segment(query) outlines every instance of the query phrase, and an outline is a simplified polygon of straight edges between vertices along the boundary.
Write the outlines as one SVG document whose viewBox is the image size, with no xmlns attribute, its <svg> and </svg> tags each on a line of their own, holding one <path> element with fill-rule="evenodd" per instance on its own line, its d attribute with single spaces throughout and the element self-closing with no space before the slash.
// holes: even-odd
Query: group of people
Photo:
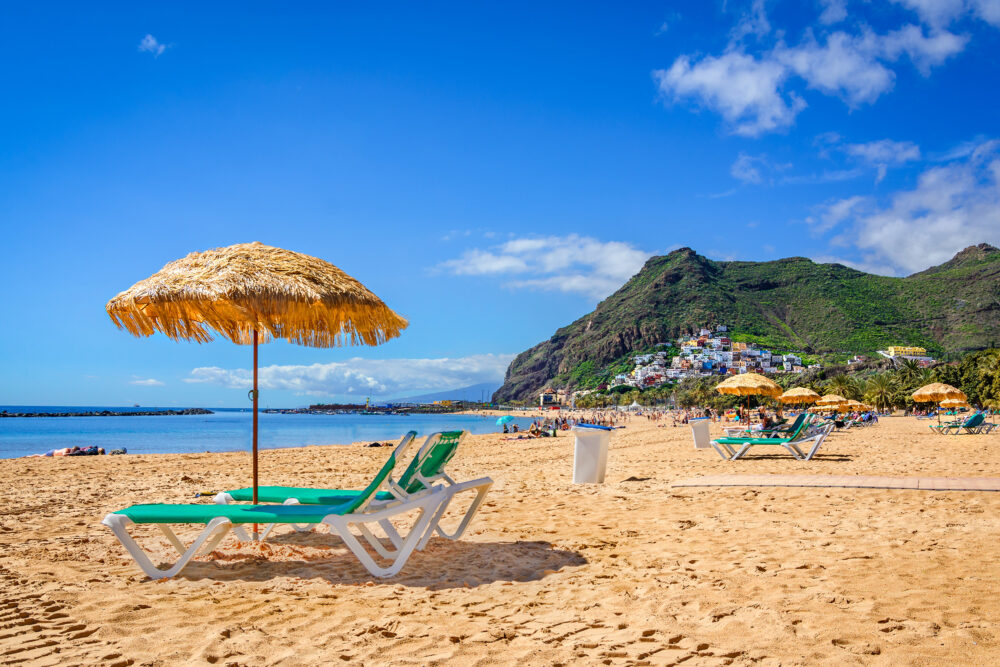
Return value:
<svg viewBox="0 0 1000 667">
<path fill-rule="evenodd" d="M 509 426 L 505 423 L 503 426 L 503 433 L 521 433 L 517 439 L 544 437 L 556 437 L 558 430 L 568 430 L 571 426 L 571 419 L 563 417 L 557 417 L 553 419 L 535 419 L 525 431 L 521 431 L 519 425 L 515 423 Z"/>
<path fill-rule="evenodd" d="M 96 446 L 83 447 L 75 446 L 53 449 L 40 454 L 33 454 L 28 457 L 52 457 L 75 456 L 80 456 L 109 455 L 122 455 L 127 453 L 126 448 L 114 449 L 109 452 L 105 452 L 104 448 Z"/>
</svg>

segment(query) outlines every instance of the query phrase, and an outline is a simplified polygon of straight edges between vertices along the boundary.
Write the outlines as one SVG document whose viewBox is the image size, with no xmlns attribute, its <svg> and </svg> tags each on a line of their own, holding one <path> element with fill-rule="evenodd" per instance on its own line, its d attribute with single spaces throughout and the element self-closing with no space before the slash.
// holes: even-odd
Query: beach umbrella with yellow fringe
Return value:
<svg viewBox="0 0 1000 667">
<path fill-rule="evenodd" d="M 914 402 L 930 402 L 939 403 L 944 400 L 953 399 L 967 401 L 967 396 L 960 390 L 950 385 L 943 383 L 931 383 L 916 390 L 912 395 Z M 938 413 L 938 420 L 940 424 L 940 413 Z"/>
<path fill-rule="evenodd" d="M 829 408 L 835 408 L 847 403 L 847 399 L 839 395 L 833 394 L 826 394 L 819 399 L 816 403 L 816 407 Z"/>
<path fill-rule="evenodd" d="M 239 345 L 253 345 L 253 389 L 249 392 L 253 405 L 252 470 L 254 504 L 258 497 L 258 344 L 278 339 L 313 347 L 332 347 L 347 344 L 378 345 L 399 335 L 409 322 L 387 307 L 376 295 L 336 266 L 315 257 L 254 242 L 194 253 L 165 265 L 160 271 L 109 300 L 105 308 L 116 326 L 142 338 L 158 331 L 175 340 L 209 342 L 215 333 Z"/>
<path fill-rule="evenodd" d="M 777 397 L 782 393 L 782 388 L 778 384 L 766 377 L 755 373 L 744 373 L 731 376 L 715 387 L 716 391 L 723 394 L 747 397 L 747 409 L 749 409 L 749 396 L 758 395 Z"/>
<path fill-rule="evenodd" d="M 965 407 L 969 407 L 967 401 L 959 399 L 945 399 L 939 403 L 940 407 L 948 409 L 955 408 Z"/>
<path fill-rule="evenodd" d="M 778 397 L 783 391 L 778 384 L 766 377 L 755 373 L 745 373 L 732 376 L 719 384 L 715 388 L 719 393 L 743 396 L 762 395 L 772 397 Z"/>
<path fill-rule="evenodd" d="M 933 383 L 924 386 L 916 390 L 912 395 L 913 400 L 917 402 L 940 402 L 949 399 L 967 400 L 967 396 L 960 390 L 950 385 L 942 383 Z"/>
<path fill-rule="evenodd" d="M 819 394 L 811 389 L 804 387 L 796 387 L 785 392 L 777 397 L 782 403 L 791 404 L 811 404 L 817 402 L 821 398 Z"/>
</svg>

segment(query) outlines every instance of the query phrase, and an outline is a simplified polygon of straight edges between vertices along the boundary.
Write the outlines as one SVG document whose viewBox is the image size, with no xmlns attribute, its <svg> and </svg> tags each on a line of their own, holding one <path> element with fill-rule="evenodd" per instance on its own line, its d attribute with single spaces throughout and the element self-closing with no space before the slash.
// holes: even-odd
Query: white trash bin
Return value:
<svg viewBox="0 0 1000 667">
<path fill-rule="evenodd" d="M 603 483 L 605 478 L 608 451 L 611 429 L 607 427 L 587 424 L 577 424 L 572 430 L 575 436 L 575 447 L 573 483 Z"/>
<path fill-rule="evenodd" d="M 699 420 L 690 420 L 690 424 L 693 436 L 695 449 L 712 449 L 708 419 L 701 419 Z"/>
</svg>

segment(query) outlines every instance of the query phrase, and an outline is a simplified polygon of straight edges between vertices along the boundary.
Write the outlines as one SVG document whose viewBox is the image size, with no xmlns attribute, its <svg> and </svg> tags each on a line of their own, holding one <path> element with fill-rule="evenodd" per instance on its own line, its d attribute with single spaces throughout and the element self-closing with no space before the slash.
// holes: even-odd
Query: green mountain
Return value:
<svg viewBox="0 0 1000 667">
<path fill-rule="evenodd" d="M 508 369 L 503 386 L 494 394 L 494 400 L 531 399 L 545 386 L 576 388 L 592 386 L 608 375 L 631 367 L 628 356 L 707 325 L 726 324 L 739 340 L 756 341 L 777 351 L 798 350 L 814 355 L 872 354 L 891 345 L 920 345 L 936 356 L 950 356 L 992 346 L 1000 340 L 1000 251 L 989 244 L 968 247 L 946 263 L 901 279 L 869 274 L 838 264 L 818 264 L 801 256 L 766 262 L 712 261 L 686 247 L 651 259 L 620 289 L 600 303 L 593 312 L 556 331 L 552 337 L 517 356 Z"/>
</svg>

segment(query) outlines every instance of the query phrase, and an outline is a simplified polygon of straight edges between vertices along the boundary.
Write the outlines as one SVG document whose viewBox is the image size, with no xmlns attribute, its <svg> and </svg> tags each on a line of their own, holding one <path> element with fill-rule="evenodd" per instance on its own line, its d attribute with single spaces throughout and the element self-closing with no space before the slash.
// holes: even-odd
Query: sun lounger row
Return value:
<svg viewBox="0 0 1000 667">
<path fill-rule="evenodd" d="M 740 460 L 755 446 L 775 446 L 783 448 L 798 460 L 811 460 L 820 448 L 827 437 L 834 427 L 832 423 L 820 424 L 816 422 L 816 416 L 809 413 L 802 413 L 790 426 L 793 430 L 767 433 L 755 432 L 746 432 L 710 440 L 708 422 L 700 422 L 692 425 L 696 448 L 707 448 L 711 446 L 725 460 Z"/>
<path fill-rule="evenodd" d="M 1000 426 L 1000 425 L 985 421 L 985 414 L 980 412 L 972 415 L 965 419 L 950 422 L 941 424 L 929 425 L 932 430 L 943 435 L 980 434 L 990 433 Z"/>
<path fill-rule="evenodd" d="M 266 526 L 259 539 L 265 538 L 276 525 L 287 525 L 297 530 L 309 530 L 322 524 L 339 537 L 370 573 L 379 577 L 393 576 L 400 571 L 414 550 L 422 550 L 434 533 L 449 539 L 459 539 L 479 509 L 493 481 L 487 477 L 466 482 L 455 482 L 444 470 L 468 432 L 462 431 L 437 433 L 428 437 L 403 472 L 396 477 L 397 468 L 414 441 L 416 433 L 411 431 L 405 435 L 367 487 L 360 490 L 319 489 L 304 487 L 259 487 L 258 501 L 275 504 L 251 505 L 234 503 L 252 501 L 252 489 L 231 490 L 217 495 L 215 504 L 148 504 L 136 505 L 107 515 L 102 523 L 111 529 L 144 572 L 152 579 L 172 577 L 181 571 L 195 555 L 211 553 L 231 531 L 244 542 L 250 537 L 243 527 L 249 524 Z M 165 568 L 158 568 L 127 530 L 132 524 L 152 524 L 157 526 L 181 556 L 175 563 Z M 448 532 L 441 525 L 441 520 L 455 496 L 466 491 L 475 491 L 476 495 L 456 528 Z M 171 530 L 170 524 L 197 524 L 206 526 L 188 547 Z M 414 513 L 408 528 L 401 532 L 394 520 Z M 371 552 L 389 562 L 380 566 Z M 383 534 L 381 538 L 374 533 L 376 525 Z"/>
</svg>

